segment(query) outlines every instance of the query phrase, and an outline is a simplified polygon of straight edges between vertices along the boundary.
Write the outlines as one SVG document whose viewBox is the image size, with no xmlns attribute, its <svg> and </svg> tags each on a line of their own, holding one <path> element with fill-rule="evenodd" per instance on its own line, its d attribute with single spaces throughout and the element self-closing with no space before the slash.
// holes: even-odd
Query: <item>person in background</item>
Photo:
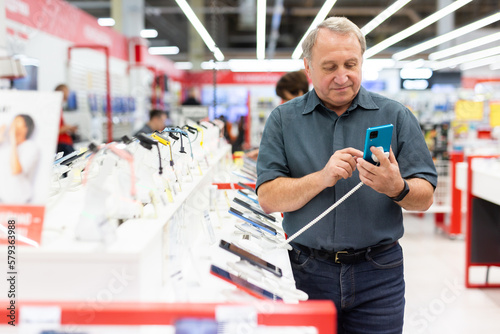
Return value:
<svg viewBox="0 0 500 334">
<path fill-rule="evenodd" d="M 276 85 L 276 94 L 282 99 L 282 103 L 287 102 L 295 98 L 303 95 L 309 91 L 309 82 L 306 75 L 301 69 L 300 71 L 289 72 L 283 75 L 278 81 Z M 245 153 L 245 156 L 253 160 L 257 160 L 259 151 L 259 148 L 254 148 Z"/>
<path fill-rule="evenodd" d="M 289 72 L 283 75 L 278 81 L 276 85 L 276 94 L 282 98 L 282 104 L 296 97 L 302 96 L 309 91 L 309 83 L 306 74 L 302 71 L 295 71 L 293 72 Z"/>
<path fill-rule="evenodd" d="M 183 105 L 201 105 L 200 101 L 198 100 L 196 96 L 196 92 L 194 88 L 192 87 L 188 89 L 188 95 L 186 99 L 182 104 Z"/>
<path fill-rule="evenodd" d="M 57 152 L 63 152 L 63 156 L 64 156 L 74 151 L 72 134 L 73 136 L 78 129 L 78 126 L 65 124 L 63 117 L 63 108 L 61 108 L 60 123 L 59 128 L 57 148 Z M 63 105 L 67 104 L 69 93 L 69 87 L 65 84 L 59 84 L 55 89 L 55 91 L 59 91 L 63 93 Z"/>
<path fill-rule="evenodd" d="M 155 131 L 163 131 L 163 128 L 164 130 L 167 119 L 167 115 L 164 111 L 156 109 L 154 109 L 149 112 L 149 121 L 143 125 L 143 127 L 137 131 L 134 135 L 136 135 L 141 132 L 147 134 L 151 133 Z"/>
<path fill-rule="evenodd" d="M 306 292 L 310 299 L 328 299 L 333 301 L 337 310 L 337 333 L 402 333 L 405 299 L 405 287 L 402 249 L 398 241 L 404 233 L 402 209 L 420 211 L 426 211 L 433 202 L 433 193 L 437 183 L 437 173 L 417 120 L 413 114 L 402 104 L 366 90 L 361 86 L 363 57 L 366 47 L 364 35 L 354 23 L 343 17 L 329 17 L 309 33 L 302 44 L 306 72 L 313 85 L 313 90 L 274 109 L 267 120 L 261 142 L 257 165 L 258 178 L 256 188 L 260 205 L 266 213 L 284 212 L 283 228 L 289 237 L 308 224 L 360 183 L 365 184 L 340 205 L 291 242 L 290 261 L 297 288 Z M 366 128 L 389 124 L 395 125 L 388 157 L 374 146 L 369 149 L 378 159 L 378 166 L 362 159 Z"/>
<path fill-rule="evenodd" d="M 28 203 L 32 200 L 33 194 L 33 185 L 37 166 L 39 158 L 39 149 L 36 143 L 31 138 L 35 129 L 35 125 L 33 119 L 30 115 L 20 114 L 15 117 L 11 124 L 7 134 L 5 125 L 0 126 L 0 174 L 3 180 L 0 189 L 0 203 L 11 203 L 20 204 Z"/>
</svg>

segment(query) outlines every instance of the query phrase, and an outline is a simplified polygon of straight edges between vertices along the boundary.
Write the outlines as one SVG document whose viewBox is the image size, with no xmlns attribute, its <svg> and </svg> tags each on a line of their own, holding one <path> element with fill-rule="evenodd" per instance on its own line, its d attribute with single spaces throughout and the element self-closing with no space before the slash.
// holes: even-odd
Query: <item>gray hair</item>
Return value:
<svg viewBox="0 0 500 334">
<path fill-rule="evenodd" d="M 348 19 L 344 17 L 330 17 L 322 22 L 308 34 L 302 44 L 303 56 L 310 62 L 312 54 L 312 49 L 316 41 L 319 30 L 323 28 L 328 29 L 336 33 L 343 34 L 354 34 L 359 41 L 361 48 L 361 54 L 363 55 L 366 49 L 366 41 L 364 36 L 358 26 Z"/>
</svg>

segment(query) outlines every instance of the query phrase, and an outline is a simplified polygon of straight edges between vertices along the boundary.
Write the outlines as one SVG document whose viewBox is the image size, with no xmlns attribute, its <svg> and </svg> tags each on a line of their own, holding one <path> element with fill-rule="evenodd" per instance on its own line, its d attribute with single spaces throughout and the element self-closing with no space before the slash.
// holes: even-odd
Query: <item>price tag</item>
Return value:
<svg viewBox="0 0 500 334">
<path fill-rule="evenodd" d="M 233 305 L 231 306 L 217 306 L 215 312 L 215 317 L 220 327 L 221 327 L 228 333 L 237 333 L 244 329 L 248 329 L 241 332 L 249 333 L 253 333 L 253 329 L 257 328 L 258 324 L 258 316 L 257 312 L 253 307 L 249 306 L 239 306 Z"/>
</svg>

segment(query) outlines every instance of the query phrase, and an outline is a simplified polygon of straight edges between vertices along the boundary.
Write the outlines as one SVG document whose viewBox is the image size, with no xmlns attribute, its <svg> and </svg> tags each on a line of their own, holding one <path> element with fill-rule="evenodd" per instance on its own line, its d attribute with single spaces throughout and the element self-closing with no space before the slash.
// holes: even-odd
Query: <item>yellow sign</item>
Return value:
<svg viewBox="0 0 500 334">
<path fill-rule="evenodd" d="M 483 114 L 484 104 L 483 102 L 479 102 L 463 100 L 458 100 L 455 105 L 455 119 L 458 120 L 479 121 L 483 119 Z"/>
<path fill-rule="evenodd" d="M 500 102 L 490 102 L 490 126 L 493 127 L 500 126 Z"/>
</svg>

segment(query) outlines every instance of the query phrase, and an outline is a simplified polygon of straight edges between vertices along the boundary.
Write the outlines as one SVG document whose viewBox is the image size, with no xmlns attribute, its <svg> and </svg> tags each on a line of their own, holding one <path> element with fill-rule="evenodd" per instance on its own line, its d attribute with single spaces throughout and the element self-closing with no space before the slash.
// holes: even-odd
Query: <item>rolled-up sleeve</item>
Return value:
<svg viewBox="0 0 500 334">
<path fill-rule="evenodd" d="M 283 135 L 283 130 L 281 118 L 281 112 L 280 107 L 276 107 L 270 115 L 266 122 L 259 150 L 257 165 L 257 172 L 258 176 L 256 186 L 257 193 L 259 186 L 268 181 L 274 180 L 279 177 L 289 176 L 289 170 L 285 152 L 285 147 Z"/>
<path fill-rule="evenodd" d="M 424 141 L 419 123 L 413 114 L 407 109 L 399 115 L 400 119 L 399 126 L 397 132 L 398 145 L 396 158 L 397 158 L 401 174 L 404 178 L 421 178 L 426 180 L 433 185 L 434 189 L 437 185 L 437 175 L 434 163 L 428 148 Z"/>
</svg>

